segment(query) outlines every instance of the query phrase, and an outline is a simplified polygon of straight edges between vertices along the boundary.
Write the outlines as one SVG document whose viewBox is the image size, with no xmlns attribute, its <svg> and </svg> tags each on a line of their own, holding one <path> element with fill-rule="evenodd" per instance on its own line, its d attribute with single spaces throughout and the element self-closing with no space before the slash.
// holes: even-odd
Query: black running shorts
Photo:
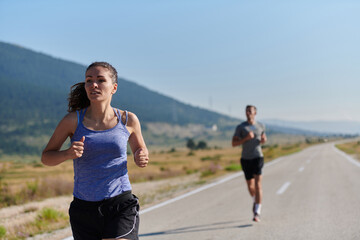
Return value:
<svg viewBox="0 0 360 240">
<path fill-rule="evenodd" d="M 246 180 L 250 180 L 250 179 L 254 178 L 254 175 L 260 175 L 262 174 L 262 170 L 264 163 L 264 158 L 262 157 L 258 157 L 260 158 L 248 159 L 241 158 L 241 164 L 243 171 L 245 175 Z"/>
<path fill-rule="evenodd" d="M 124 238 L 134 240 L 138 240 L 139 216 L 139 203 L 138 198 L 129 191 L 111 198 L 103 200 L 104 201 L 92 202 L 86 201 L 75 198 L 72 202 L 69 209 L 70 221 L 73 234 L 74 240 L 100 240 L 106 238 Z"/>
</svg>

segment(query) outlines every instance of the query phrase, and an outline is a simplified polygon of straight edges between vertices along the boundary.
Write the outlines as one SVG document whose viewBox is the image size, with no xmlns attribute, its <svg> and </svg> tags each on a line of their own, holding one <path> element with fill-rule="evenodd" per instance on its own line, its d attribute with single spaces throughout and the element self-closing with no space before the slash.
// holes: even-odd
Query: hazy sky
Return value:
<svg viewBox="0 0 360 240">
<path fill-rule="evenodd" d="M 319 1 L 313 0 L 282 0 L 242 0 L 140 0 L 136 1 L 114 0 L 110 1 L 72 0 L 53 1 L 43 0 L 0 0 L 0 41 L 16 44 L 63 59 L 87 65 L 94 61 L 103 60 L 112 63 L 117 69 L 120 76 L 160 93 L 170 96 L 180 101 L 244 119 L 244 109 L 247 104 L 255 104 L 258 108 L 259 119 L 275 118 L 289 120 L 360 120 L 360 1 L 356 0 Z"/>
</svg>

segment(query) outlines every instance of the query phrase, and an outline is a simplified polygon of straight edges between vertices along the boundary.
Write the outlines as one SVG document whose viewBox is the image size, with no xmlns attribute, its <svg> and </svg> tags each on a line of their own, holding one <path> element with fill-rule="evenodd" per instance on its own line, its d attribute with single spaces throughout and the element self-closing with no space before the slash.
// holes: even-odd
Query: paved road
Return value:
<svg viewBox="0 0 360 240">
<path fill-rule="evenodd" d="M 244 239 L 270 239 L 274 240 L 289 239 L 313 240 L 330 239 L 360 239 L 360 164 L 335 149 L 332 144 L 323 144 L 306 149 L 302 152 L 277 160 L 265 166 L 263 173 L 263 187 L 264 195 L 262 211 L 262 220 L 259 224 L 252 222 L 251 200 L 247 191 L 243 174 L 235 175 L 219 184 L 215 184 L 183 198 L 153 209 L 146 209 L 141 212 L 140 233 L 140 240 L 166 240 L 189 239 L 206 240 L 227 239 L 231 240 Z"/>
</svg>

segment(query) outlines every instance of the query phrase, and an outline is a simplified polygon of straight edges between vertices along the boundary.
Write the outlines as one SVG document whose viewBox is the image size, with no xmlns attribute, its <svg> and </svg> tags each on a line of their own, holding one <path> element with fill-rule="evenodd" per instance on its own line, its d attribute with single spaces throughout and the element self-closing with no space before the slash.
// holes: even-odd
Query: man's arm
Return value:
<svg viewBox="0 0 360 240">
<path fill-rule="evenodd" d="M 266 132 L 262 133 L 261 138 L 261 139 L 260 143 L 263 144 L 267 141 L 267 137 L 265 133 Z"/>
<path fill-rule="evenodd" d="M 241 145 L 245 142 L 253 138 L 254 138 L 254 134 L 251 130 L 246 137 L 241 139 L 237 136 L 233 136 L 232 143 L 232 145 L 233 147 Z"/>
</svg>

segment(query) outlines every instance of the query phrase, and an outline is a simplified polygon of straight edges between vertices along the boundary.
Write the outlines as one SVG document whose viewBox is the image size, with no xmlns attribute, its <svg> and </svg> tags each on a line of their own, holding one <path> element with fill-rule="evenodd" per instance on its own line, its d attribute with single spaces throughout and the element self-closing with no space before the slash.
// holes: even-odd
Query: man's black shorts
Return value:
<svg viewBox="0 0 360 240">
<path fill-rule="evenodd" d="M 258 157 L 260 158 L 248 159 L 241 158 L 241 164 L 243 171 L 245 175 L 246 180 L 250 180 L 250 179 L 254 178 L 254 175 L 260 175 L 262 174 L 262 170 L 264 163 L 264 158 L 262 157 Z"/>
<path fill-rule="evenodd" d="M 139 203 L 137 197 L 129 191 L 106 200 L 95 202 L 86 201 L 75 198 L 72 202 L 69 209 L 70 221 L 73 234 L 74 240 L 100 240 L 106 238 L 124 238 L 134 240 L 138 240 L 139 216 Z"/>
</svg>

